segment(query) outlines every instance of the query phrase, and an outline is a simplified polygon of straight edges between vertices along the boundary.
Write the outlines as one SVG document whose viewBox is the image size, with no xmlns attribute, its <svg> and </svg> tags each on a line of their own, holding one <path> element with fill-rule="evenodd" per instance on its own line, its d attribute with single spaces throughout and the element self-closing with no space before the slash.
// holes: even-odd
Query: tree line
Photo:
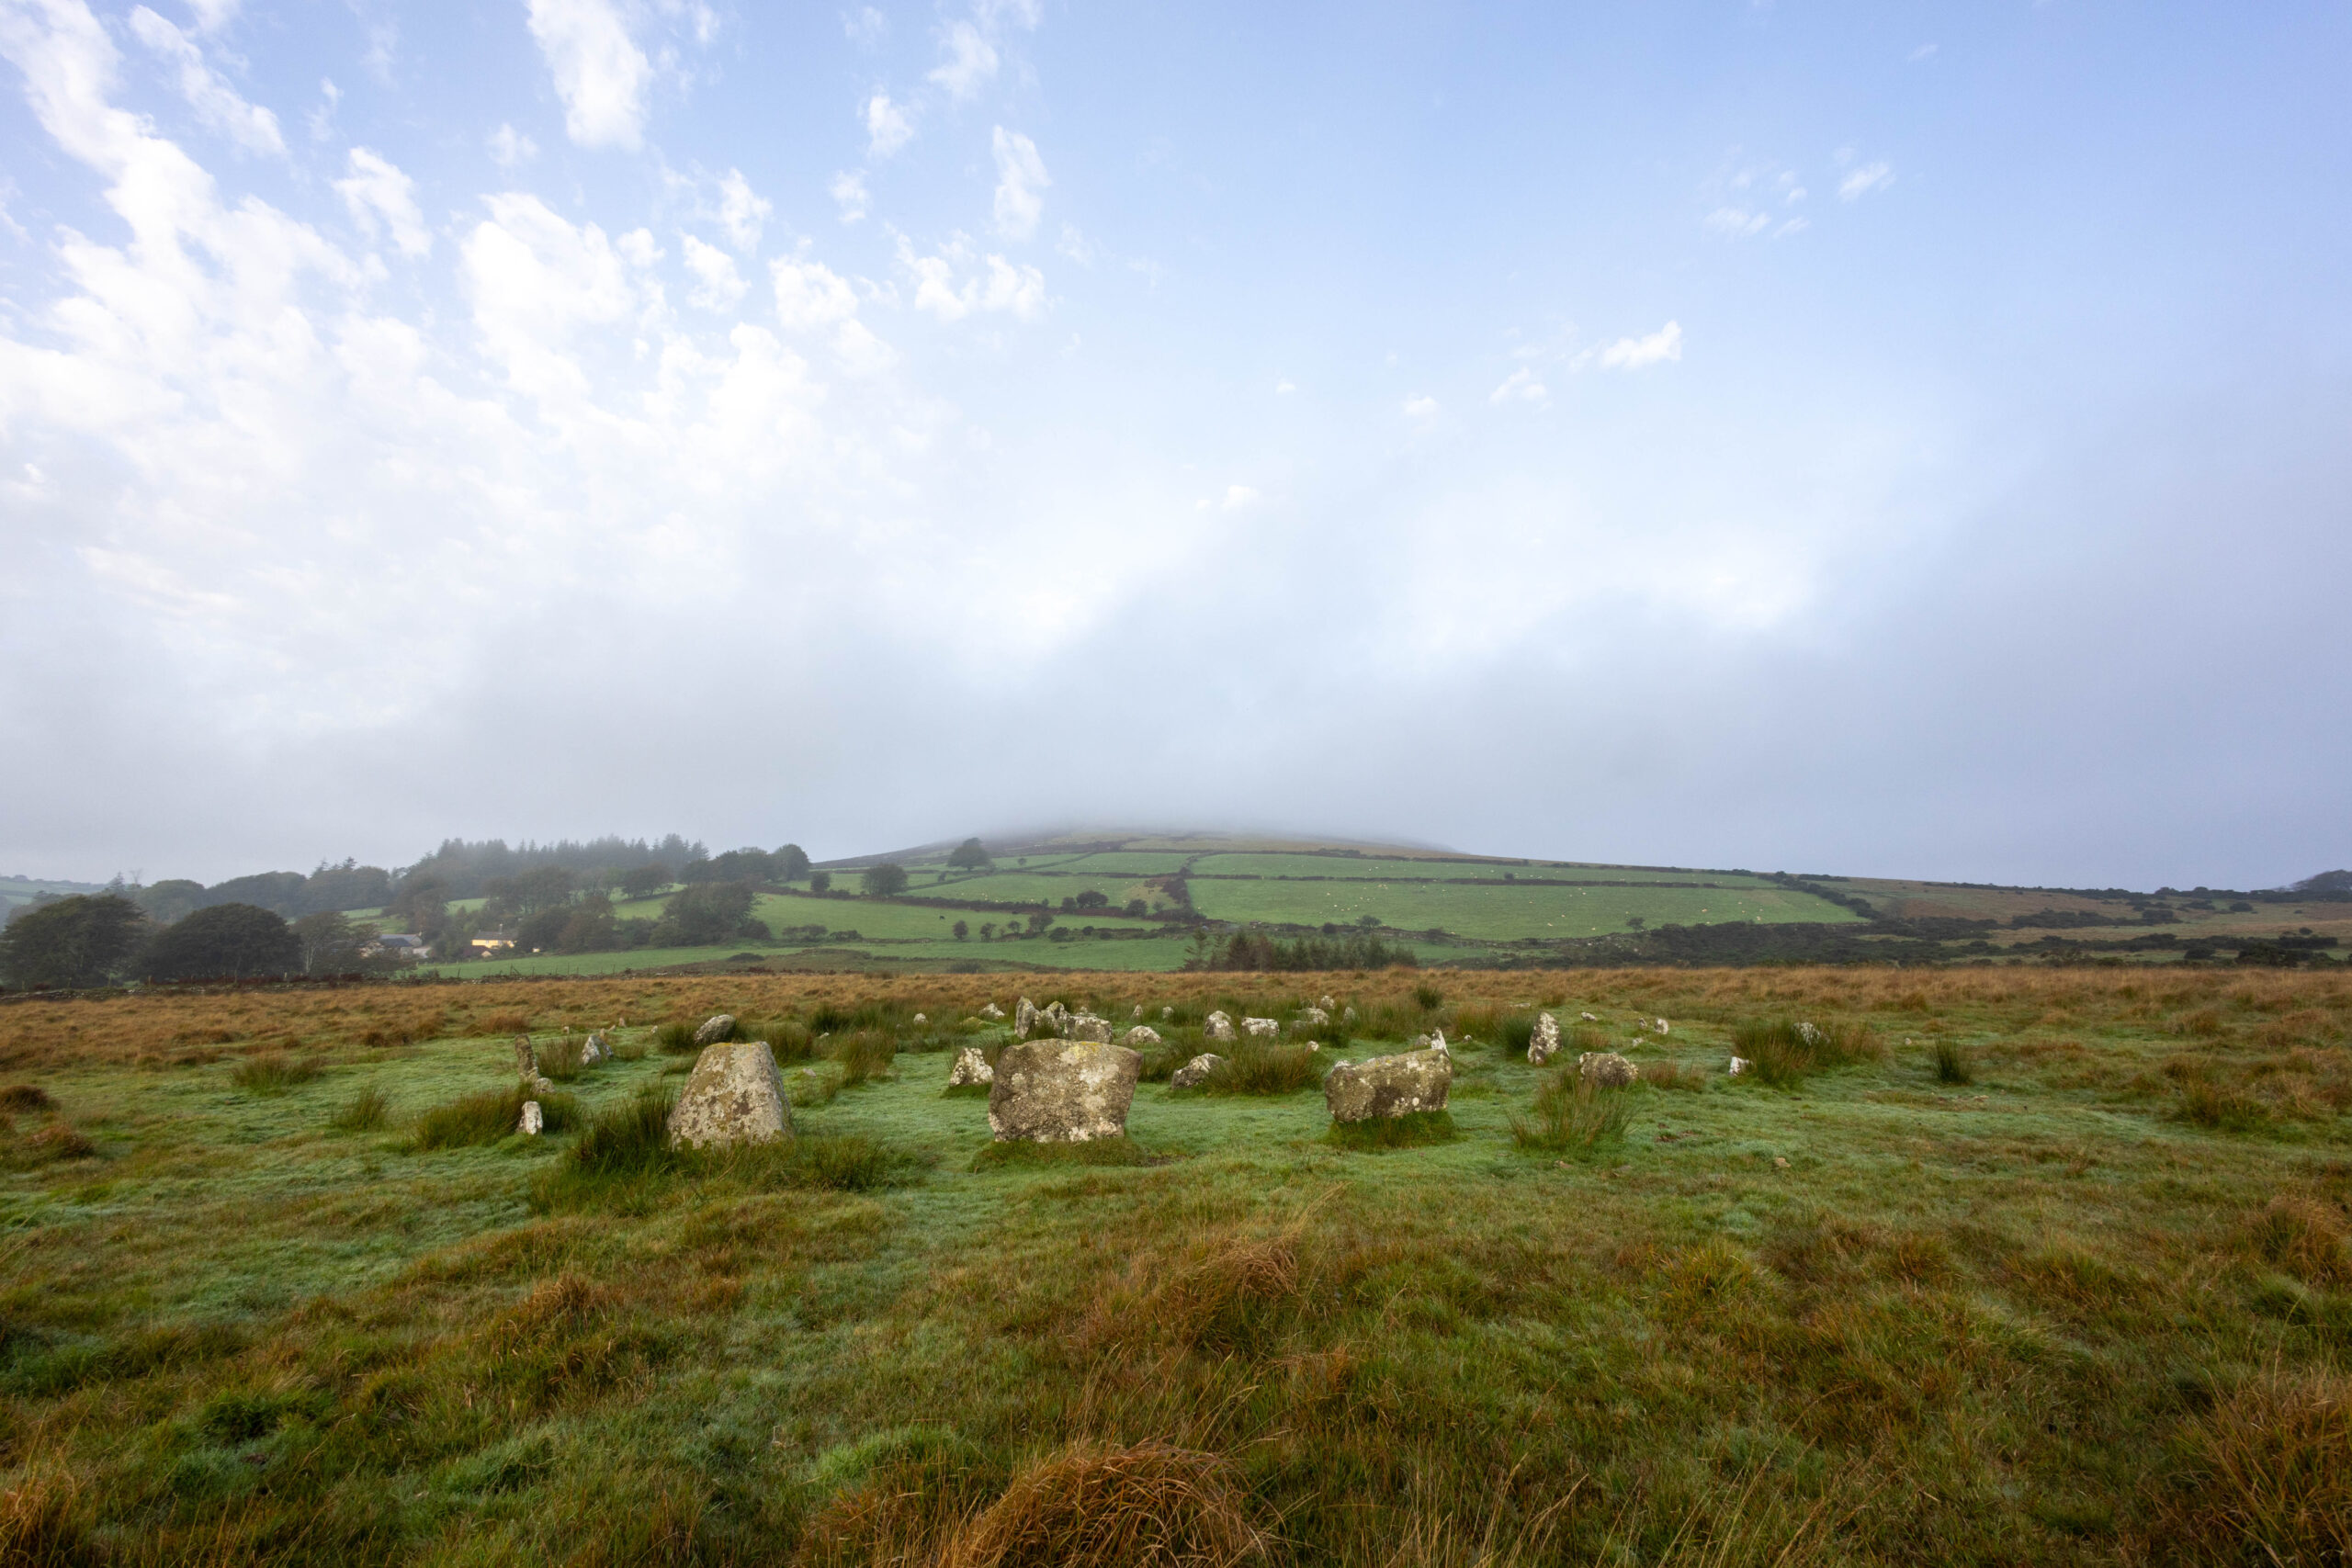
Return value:
<svg viewBox="0 0 2352 1568">
<path fill-rule="evenodd" d="M 0 933 L 0 985 L 79 988 L 133 979 L 171 981 L 226 977 L 346 975 L 397 968 L 402 962 L 375 951 L 377 930 L 334 910 L 311 911 L 289 920 L 274 910 L 238 901 L 207 905 L 168 923 L 156 920 L 131 897 L 112 892 L 55 898 L 19 913 Z"/>
</svg>

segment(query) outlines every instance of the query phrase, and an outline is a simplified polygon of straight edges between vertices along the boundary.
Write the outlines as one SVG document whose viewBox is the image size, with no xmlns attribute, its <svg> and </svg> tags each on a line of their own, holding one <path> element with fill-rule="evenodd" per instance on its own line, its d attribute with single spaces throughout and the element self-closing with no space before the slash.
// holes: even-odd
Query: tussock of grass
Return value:
<svg viewBox="0 0 2352 1568">
<path fill-rule="evenodd" d="M 582 1057 L 585 1044 L 584 1038 L 570 1033 L 534 1047 L 539 1074 L 551 1081 L 566 1084 L 578 1080 L 586 1069 Z"/>
<path fill-rule="evenodd" d="M 248 1057 L 232 1069 L 232 1079 L 248 1092 L 263 1095 L 283 1094 L 299 1086 L 312 1082 L 322 1076 L 322 1066 L 315 1058 L 293 1056 L 283 1053 L 270 1053 Z"/>
<path fill-rule="evenodd" d="M 87 1136 L 62 1121 L 48 1125 L 24 1142 L 24 1153 L 29 1162 L 36 1164 L 95 1157 L 96 1146 Z"/>
<path fill-rule="evenodd" d="M 1308 1051 L 1303 1043 L 1271 1044 L 1256 1041 L 1242 1041 L 1229 1047 L 1230 1055 L 1196 1088 L 1202 1093 L 1233 1095 L 1278 1095 L 1320 1087 L 1325 1068 L 1325 1053 Z"/>
<path fill-rule="evenodd" d="M 28 1568 L 98 1568 L 108 1560 L 89 1540 L 83 1517 L 79 1485 L 71 1474 L 45 1469 L 26 1474 L 0 1495 L 0 1562 Z"/>
<path fill-rule="evenodd" d="M 2352 1227 L 2342 1211 L 2329 1202 L 2302 1194 L 2284 1194 L 2272 1198 L 2253 1218 L 2247 1228 L 2248 1244 L 2256 1256 L 2311 1285 L 2339 1289 L 2352 1285 Z"/>
<path fill-rule="evenodd" d="M 1375 1117 L 1354 1122 L 1333 1122 L 1325 1134 L 1325 1141 L 1346 1150 L 1368 1152 L 1423 1146 L 1454 1141 L 1460 1134 L 1450 1113 L 1444 1111 L 1408 1113 L 1394 1117 Z"/>
<path fill-rule="evenodd" d="M 1753 1062 L 1752 1075 L 1772 1088 L 1792 1088 L 1811 1075 L 1862 1062 L 1884 1059 L 1884 1044 L 1862 1026 L 1852 1024 L 1810 1024 L 1784 1018 L 1767 1021 L 1741 1023 L 1734 1032 L 1734 1054 Z"/>
<path fill-rule="evenodd" d="M 1973 1065 L 1968 1054 L 1955 1043 L 1939 1039 L 1932 1050 L 1936 1080 L 1945 1085 L 1962 1086 L 1974 1082 Z"/>
<path fill-rule="evenodd" d="M 2249 1093 L 2203 1078 L 2191 1078 L 2182 1084 L 2182 1100 L 2175 1114 L 2180 1120 L 2209 1130 L 2236 1133 L 2252 1133 L 2268 1128 L 2273 1122 L 2271 1111 L 2264 1102 Z"/>
<path fill-rule="evenodd" d="M 1270 1538 L 1252 1521 L 1250 1501 L 1236 1465 L 1219 1455 L 1148 1441 L 1116 1449 L 1083 1442 L 1038 1460 L 1020 1472 L 1004 1493 L 955 1536 L 942 1559 L 943 1568 L 1225 1568 L 1270 1556 Z"/>
<path fill-rule="evenodd" d="M 45 1089 L 35 1084 L 20 1083 L 0 1089 L 0 1111 L 10 1113 L 48 1111 L 54 1107 L 54 1101 Z"/>
<path fill-rule="evenodd" d="M 648 1087 L 624 1104 L 600 1112 L 588 1124 L 567 1156 L 571 1169 L 593 1176 L 628 1176 L 666 1171 L 673 1167 L 667 1121 L 675 1103 L 673 1094 L 657 1087 Z"/>
<path fill-rule="evenodd" d="M 887 1075 L 896 1055 L 895 1037 L 879 1030 L 857 1030 L 831 1041 L 827 1055 L 842 1067 L 840 1088 L 855 1087 Z"/>
<path fill-rule="evenodd" d="M 1583 1157 L 1621 1144 L 1628 1112 L 1627 1091 L 1620 1088 L 1602 1088 L 1570 1066 L 1555 1070 L 1537 1090 L 1532 1115 L 1512 1114 L 1510 1122 L 1512 1140 L 1522 1149 L 1548 1154 L 1572 1154 Z"/>
<path fill-rule="evenodd" d="M 779 1065 L 806 1061 L 812 1054 L 813 1035 L 808 1027 L 792 1019 L 769 1019 L 752 1021 L 739 1020 L 736 1033 L 737 1039 L 765 1042 Z"/>
<path fill-rule="evenodd" d="M 1432 1012 L 1442 1006 L 1444 1000 L 1443 993 L 1434 985 L 1424 983 L 1416 986 L 1412 992 L 1413 1000 L 1423 1013 Z"/>
<path fill-rule="evenodd" d="M 1537 1020 L 1535 1012 L 1513 1012 L 1503 1019 L 1498 1027 L 1498 1042 L 1504 1052 L 1522 1061 L 1532 1041 Z"/>
<path fill-rule="evenodd" d="M 1126 1136 L 1072 1143 L 1040 1143 L 1024 1140 L 996 1140 L 982 1148 L 971 1162 L 973 1170 L 1035 1168 L 1079 1166 L 1093 1167 L 1140 1166 L 1155 1163 L 1154 1156 Z"/>
<path fill-rule="evenodd" d="M 2342 1564 L 2352 1561 L 2352 1381 L 2328 1371 L 2290 1371 L 2274 1366 L 2248 1379 L 2227 1400 L 2187 1426 L 2182 1485 L 2168 1495 L 2167 1524 L 2196 1559 L 2215 1562 Z"/>
<path fill-rule="evenodd" d="M 418 1120 L 413 1143 L 418 1151 L 491 1144 L 517 1131 L 523 1103 L 531 1097 L 518 1087 L 471 1095 L 426 1111 Z M 541 1107 L 544 1131 L 551 1134 L 568 1130 L 580 1122 L 579 1103 L 567 1094 L 548 1094 L 537 1097 Z"/>
<path fill-rule="evenodd" d="M 368 1086 L 359 1090 L 337 1111 L 330 1124 L 337 1130 L 350 1132 L 372 1131 L 384 1126 L 389 1113 L 389 1101 L 382 1090 L 373 1086 Z"/>
<path fill-rule="evenodd" d="M 1658 1089 L 1696 1092 L 1704 1090 L 1707 1085 L 1706 1075 L 1701 1070 L 1673 1062 L 1652 1062 L 1640 1065 L 1637 1069 L 1641 1082 Z"/>
<path fill-rule="evenodd" d="M 666 1055 L 680 1055 L 696 1054 L 702 1048 L 695 1044 L 694 1037 L 699 1025 L 682 1021 L 673 1021 L 659 1025 L 654 1035 L 655 1048 Z"/>
<path fill-rule="evenodd" d="M 756 1187 L 789 1187 L 859 1191 L 892 1185 L 915 1163 L 871 1138 L 857 1134 L 802 1135 L 764 1144 L 705 1149 L 673 1145 L 667 1122 L 675 1100 L 667 1093 L 650 1087 L 627 1104 L 603 1111 L 589 1123 L 568 1155 L 564 1173 L 568 1178 L 602 1180 L 673 1177 L 732 1177 Z"/>
<path fill-rule="evenodd" d="M 991 1094 L 992 1085 L 983 1084 L 951 1085 L 941 1091 L 942 1098 L 959 1099 L 967 1098 L 986 1100 Z"/>
</svg>

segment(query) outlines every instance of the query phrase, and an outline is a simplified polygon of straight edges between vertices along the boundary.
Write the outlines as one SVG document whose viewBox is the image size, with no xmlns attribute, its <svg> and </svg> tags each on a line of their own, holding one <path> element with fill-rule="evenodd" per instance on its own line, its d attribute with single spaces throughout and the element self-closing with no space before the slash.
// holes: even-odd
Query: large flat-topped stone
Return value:
<svg viewBox="0 0 2352 1568">
<path fill-rule="evenodd" d="M 1122 1135 L 1140 1072 L 1141 1056 L 1131 1049 L 1102 1042 L 1046 1039 L 1009 1045 L 998 1055 L 988 1112 L 993 1135 L 1000 1141 L 1022 1140 L 1046 1143 L 1073 1143 Z"/>
</svg>

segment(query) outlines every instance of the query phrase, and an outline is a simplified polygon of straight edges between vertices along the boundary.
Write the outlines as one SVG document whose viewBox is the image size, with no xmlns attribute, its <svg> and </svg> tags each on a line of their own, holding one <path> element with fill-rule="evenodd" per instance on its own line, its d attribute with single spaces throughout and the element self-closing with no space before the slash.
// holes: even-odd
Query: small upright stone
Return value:
<svg viewBox="0 0 2352 1568">
<path fill-rule="evenodd" d="M 1211 1042 L 1228 1043 L 1233 1042 L 1236 1036 L 1233 1023 L 1229 1017 L 1220 1010 L 1210 1013 L 1204 1022 L 1204 1037 Z"/>
<path fill-rule="evenodd" d="M 1582 1021 L 1596 1023 L 1600 1021 L 1596 1015 L 1589 1011 L 1584 1011 L 1579 1014 Z"/>
<path fill-rule="evenodd" d="M 948 1082 L 950 1089 L 993 1083 L 994 1073 L 978 1046 L 966 1046 L 957 1055 L 952 1066 Z"/>
<path fill-rule="evenodd" d="M 526 1136 L 537 1136 L 541 1134 L 544 1125 L 544 1118 L 540 1102 L 535 1100 L 523 1101 L 517 1132 Z"/>
<path fill-rule="evenodd" d="M 731 1038 L 736 1021 L 735 1016 L 722 1013 L 709 1017 L 695 1032 L 692 1043 L 698 1046 L 705 1046 L 726 1042 Z"/>
<path fill-rule="evenodd" d="M 1547 1011 L 1540 1013 L 1533 1029 L 1527 1053 L 1527 1060 L 1532 1065 L 1543 1066 L 1560 1049 L 1561 1038 L 1558 1023 L 1553 1015 Z"/>
<path fill-rule="evenodd" d="M 1797 1027 L 1797 1032 L 1804 1043 L 1809 1046 L 1818 1045 L 1824 1037 L 1823 1032 L 1818 1027 L 1810 1021 L 1801 1021 Z"/>
<path fill-rule="evenodd" d="M 1014 1015 L 1013 1030 L 1016 1040 L 1025 1040 L 1037 1026 L 1039 1020 L 1039 1013 L 1030 999 L 1024 996 L 1018 999 Z"/>
<path fill-rule="evenodd" d="M 1334 998 L 1327 993 L 1319 999 L 1318 1007 L 1328 1015 L 1337 1007 Z"/>
<path fill-rule="evenodd" d="M 1120 1036 L 1118 1043 L 1130 1049 L 1140 1050 L 1159 1045 L 1163 1042 L 1157 1031 L 1147 1025 L 1137 1025 Z"/>
<path fill-rule="evenodd" d="M 1245 1017 L 1241 1021 L 1241 1029 L 1253 1038 L 1272 1039 L 1280 1034 L 1280 1023 L 1272 1018 Z"/>
<path fill-rule="evenodd" d="M 1112 1043 L 1114 1029 L 1109 1020 L 1085 1011 L 1066 1014 L 1058 1022 L 1058 1032 L 1063 1039 L 1105 1043 Z"/>
<path fill-rule="evenodd" d="M 1669 1034 L 1669 1024 L 1667 1019 L 1661 1017 L 1655 1020 L 1656 1032 L 1663 1036 Z"/>
<path fill-rule="evenodd" d="M 923 1013 L 919 1012 L 913 1015 L 911 1021 L 913 1025 L 923 1025 L 928 1023 L 927 1016 Z"/>
<path fill-rule="evenodd" d="M 611 1050 L 605 1036 L 600 1032 L 590 1033 L 582 1046 L 581 1059 L 583 1066 L 600 1065 L 611 1058 Z"/>
<path fill-rule="evenodd" d="M 1728 1069 L 1729 1076 L 1739 1076 L 1748 1070 L 1753 1065 L 1750 1060 L 1735 1055 L 1730 1058 Z"/>
<path fill-rule="evenodd" d="M 1075 1143 L 1125 1135 L 1125 1122 L 1140 1074 L 1141 1057 L 1135 1051 L 1102 1043 L 1039 1040 L 1012 1044 L 1000 1054 L 989 1098 L 989 1122 L 996 1140 Z"/>
<path fill-rule="evenodd" d="M 1174 1071 L 1170 1078 L 1170 1089 L 1186 1089 L 1196 1087 L 1207 1079 L 1214 1070 L 1225 1063 L 1226 1058 L 1216 1054 L 1205 1053 L 1196 1056 Z"/>
<path fill-rule="evenodd" d="M 1442 1049 L 1429 1049 L 1366 1059 L 1363 1063 L 1336 1062 L 1324 1078 L 1327 1104 L 1333 1120 L 1345 1123 L 1445 1110 L 1453 1068 L 1450 1055 Z"/>
<path fill-rule="evenodd" d="M 793 1135 L 789 1109 L 777 1066 L 771 1048 L 764 1041 L 710 1044 L 702 1052 L 668 1120 L 673 1143 L 702 1147 L 763 1142 Z"/>
<path fill-rule="evenodd" d="M 1141 1004 L 1134 1004 L 1131 1014 L 1131 1021 L 1142 1020 L 1144 1010 Z"/>
<path fill-rule="evenodd" d="M 1172 1006 L 1163 1006 L 1160 1012 L 1161 1021 L 1172 1021 L 1174 1014 L 1174 1010 Z"/>
<path fill-rule="evenodd" d="M 1578 1075 L 1603 1088 L 1623 1087 L 1634 1083 L 1638 1078 L 1638 1068 L 1628 1059 L 1615 1052 L 1583 1053 L 1578 1059 Z"/>
<path fill-rule="evenodd" d="M 1297 1021 L 1302 1026 L 1312 1026 L 1318 1027 L 1326 1025 L 1329 1022 L 1329 1014 L 1327 1009 L 1319 1006 L 1312 1006 L 1302 1010 Z"/>
<path fill-rule="evenodd" d="M 517 1035 L 513 1043 L 518 1077 L 526 1081 L 535 1077 L 537 1073 L 536 1053 L 527 1035 Z"/>
<path fill-rule="evenodd" d="M 992 1021 L 1001 1021 L 1005 1016 L 1003 1010 L 992 1001 L 989 1001 L 978 1011 L 978 1015 Z"/>
</svg>

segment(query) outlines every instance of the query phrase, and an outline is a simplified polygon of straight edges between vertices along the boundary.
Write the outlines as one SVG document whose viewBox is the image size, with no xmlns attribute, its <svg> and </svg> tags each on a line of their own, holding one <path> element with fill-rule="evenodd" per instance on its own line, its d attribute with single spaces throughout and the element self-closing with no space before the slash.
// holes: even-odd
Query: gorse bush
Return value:
<svg viewBox="0 0 2352 1568">
<path fill-rule="evenodd" d="M 414 1143 L 420 1151 L 493 1143 L 518 1130 L 524 1102 L 532 1097 L 518 1087 L 476 1094 L 428 1110 L 418 1120 Z M 545 1133 L 563 1132 L 578 1124 L 581 1116 L 578 1102 L 566 1094 L 536 1096 L 541 1107 Z"/>
<path fill-rule="evenodd" d="M 270 1053 L 245 1058 L 232 1072 L 233 1082 L 247 1091 L 264 1095 L 282 1094 L 296 1087 L 314 1081 L 323 1071 L 316 1058 L 292 1056 L 283 1053 Z"/>
<path fill-rule="evenodd" d="M 1558 1069 L 1549 1075 L 1535 1095 L 1532 1115 L 1511 1114 L 1512 1138 L 1521 1147 L 1544 1153 L 1589 1156 L 1604 1146 L 1621 1143 L 1628 1112 L 1626 1090 L 1615 1088 L 1602 1088 L 1570 1066 Z"/>
<path fill-rule="evenodd" d="M 1784 1019 L 1742 1023 L 1734 1032 L 1734 1053 L 1754 1063 L 1754 1076 L 1772 1087 L 1793 1087 L 1814 1073 L 1884 1057 L 1884 1044 L 1864 1028 L 1854 1024 L 1820 1025 Z"/>
</svg>

